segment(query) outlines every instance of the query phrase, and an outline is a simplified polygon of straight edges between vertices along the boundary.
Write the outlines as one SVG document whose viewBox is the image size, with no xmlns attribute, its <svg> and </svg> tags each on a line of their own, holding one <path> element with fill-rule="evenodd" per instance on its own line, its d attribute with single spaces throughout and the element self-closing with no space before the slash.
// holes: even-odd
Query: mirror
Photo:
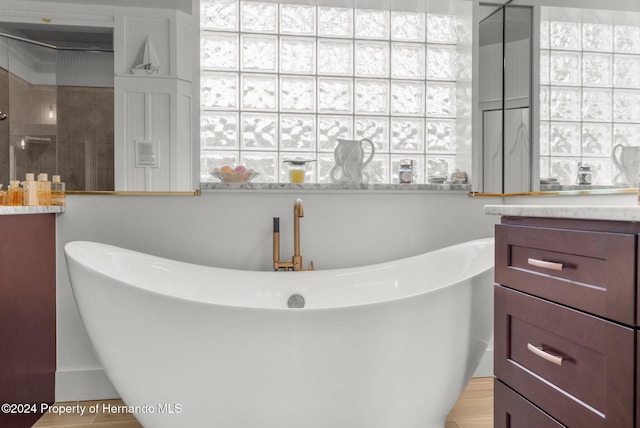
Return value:
<svg viewBox="0 0 640 428">
<path fill-rule="evenodd" d="M 10 180 L 24 180 L 26 172 L 60 175 L 68 190 L 114 190 L 114 143 L 113 32 L 111 28 L 5 23 L 0 23 L 0 109 L 8 117 L 0 122 L 0 183 L 7 185 Z"/>
<path fill-rule="evenodd" d="M 514 6 L 498 6 L 484 5 L 491 13 L 479 23 L 479 63 L 480 89 L 479 94 L 481 119 L 483 154 L 483 191 L 487 193 L 519 193 L 532 191 L 531 96 L 531 69 L 532 11 L 530 7 Z"/>
<path fill-rule="evenodd" d="M 582 3 L 578 9 L 569 0 L 515 0 L 506 5 L 482 4 L 479 23 L 480 66 L 479 139 L 483 145 L 483 184 L 478 189 L 488 193 L 516 193 L 532 191 L 574 191 L 578 194 L 591 191 L 626 191 L 637 186 L 640 162 L 640 72 L 640 2 L 613 0 L 606 3 L 597 0 Z M 525 61 L 509 60 L 519 56 L 517 43 L 526 43 L 531 51 L 527 70 L 522 67 Z M 529 95 L 511 89 L 528 87 Z M 528 78 L 528 84 L 514 85 L 514 80 L 523 80 Z M 525 134 L 530 139 L 529 149 L 525 149 Z M 513 142 L 514 129 L 516 145 L 509 146 L 509 138 Z M 529 7 L 530 17 L 524 12 Z M 514 118 L 513 126 L 507 122 Z"/>
<path fill-rule="evenodd" d="M 551 184 L 541 184 L 541 190 L 555 190 L 577 185 L 581 188 L 621 188 L 637 186 L 640 166 L 640 80 L 640 20 L 638 2 L 626 2 L 624 11 L 554 7 L 540 7 L 540 70 L 540 177 Z M 619 2 L 613 1 L 605 7 L 620 7 Z"/>
</svg>

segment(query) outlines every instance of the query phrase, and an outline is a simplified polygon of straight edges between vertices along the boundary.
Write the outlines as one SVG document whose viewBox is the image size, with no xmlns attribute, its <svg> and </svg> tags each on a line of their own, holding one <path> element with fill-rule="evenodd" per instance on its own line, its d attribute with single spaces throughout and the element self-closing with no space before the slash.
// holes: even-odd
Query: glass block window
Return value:
<svg viewBox="0 0 640 428">
<path fill-rule="evenodd" d="M 471 68 L 470 57 L 462 67 L 457 49 L 457 19 L 453 15 L 229 0 L 201 0 L 201 181 L 212 181 L 211 171 L 216 167 L 241 164 L 259 171 L 261 182 L 288 182 L 283 162 L 287 159 L 314 159 L 310 182 L 327 183 L 334 163 L 333 152 L 339 138 L 355 139 L 370 138 L 376 146 L 376 154 L 368 169 L 371 183 L 397 183 L 400 161 L 413 159 L 416 183 L 426 183 L 429 176 L 448 176 L 456 169 L 456 77 L 462 68 Z"/>
<path fill-rule="evenodd" d="M 561 20 L 545 19 L 541 20 L 540 85 L 540 174 L 542 178 L 555 177 L 564 185 L 576 185 L 579 163 L 591 167 L 594 185 L 636 185 L 637 171 L 633 175 L 633 183 L 629 181 L 616 165 L 615 156 L 620 154 L 620 150 L 615 150 L 617 145 L 640 145 L 640 42 L 640 26 L 589 22 L 584 17 L 582 22 L 570 22 Z M 550 16 L 554 8 L 543 8 Z M 585 17 L 595 14 L 583 13 Z"/>
</svg>

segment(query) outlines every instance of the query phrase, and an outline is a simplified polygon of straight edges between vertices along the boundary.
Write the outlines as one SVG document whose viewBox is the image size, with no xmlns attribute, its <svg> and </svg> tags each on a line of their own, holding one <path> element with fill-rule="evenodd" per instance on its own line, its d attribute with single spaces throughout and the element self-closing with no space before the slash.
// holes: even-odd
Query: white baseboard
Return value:
<svg viewBox="0 0 640 428">
<path fill-rule="evenodd" d="M 119 395 L 102 369 L 91 369 L 89 370 L 57 370 L 55 381 L 55 398 L 56 402 L 100 400 L 119 398 Z"/>
<path fill-rule="evenodd" d="M 473 376 L 474 377 L 488 377 L 493 376 L 493 363 L 494 351 L 492 347 L 491 349 L 487 349 L 484 356 L 481 360 Z"/>
</svg>

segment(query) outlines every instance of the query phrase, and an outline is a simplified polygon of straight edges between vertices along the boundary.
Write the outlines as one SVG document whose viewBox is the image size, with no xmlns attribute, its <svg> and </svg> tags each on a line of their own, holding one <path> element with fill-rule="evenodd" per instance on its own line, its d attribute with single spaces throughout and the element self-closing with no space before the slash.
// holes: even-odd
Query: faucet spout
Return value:
<svg viewBox="0 0 640 428">
<path fill-rule="evenodd" d="M 294 269 L 295 267 L 295 258 L 300 256 L 300 224 L 299 219 L 304 216 L 302 201 L 301 199 L 296 199 L 294 206 Z"/>
<path fill-rule="evenodd" d="M 303 260 L 300 249 L 300 218 L 304 216 L 304 211 L 302 201 L 301 199 L 296 199 L 294 206 L 294 253 L 291 262 L 284 262 L 279 260 L 280 256 L 279 233 L 279 218 L 274 218 L 273 233 L 273 260 L 274 270 L 279 270 L 279 269 L 299 271 L 305 270 L 303 267 Z M 313 262 L 312 261 L 310 265 L 310 271 L 315 269 Z"/>
<path fill-rule="evenodd" d="M 302 201 L 301 199 L 297 199 L 295 203 L 294 210 L 294 215 L 297 215 L 297 217 L 304 217 L 304 213 Z"/>
</svg>

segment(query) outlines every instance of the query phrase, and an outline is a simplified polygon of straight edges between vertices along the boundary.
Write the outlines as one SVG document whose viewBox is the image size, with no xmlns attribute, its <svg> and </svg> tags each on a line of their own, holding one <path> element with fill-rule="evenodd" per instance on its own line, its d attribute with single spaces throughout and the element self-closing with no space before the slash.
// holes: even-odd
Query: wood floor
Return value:
<svg viewBox="0 0 640 428">
<path fill-rule="evenodd" d="M 132 415 L 116 411 L 118 406 L 124 406 L 121 400 L 106 400 L 104 401 L 93 401 L 62 403 L 55 403 L 61 406 L 70 406 L 71 414 L 59 416 L 51 413 L 45 414 L 32 428 L 140 428 L 141 426 Z M 485 378 L 473 378 L 448 416 L 445 428 L 493 428 L 493 378 L 487 377 Z M 73 412 L 74 406 L 78 409 L 85 409 L 85 414 L 81 415 L 77 412 Z M 87 411 L 95 409 L 100 411 L 96 413 Z M 111 413 L 108 409 L 114 409 Z"/>
</svg>

